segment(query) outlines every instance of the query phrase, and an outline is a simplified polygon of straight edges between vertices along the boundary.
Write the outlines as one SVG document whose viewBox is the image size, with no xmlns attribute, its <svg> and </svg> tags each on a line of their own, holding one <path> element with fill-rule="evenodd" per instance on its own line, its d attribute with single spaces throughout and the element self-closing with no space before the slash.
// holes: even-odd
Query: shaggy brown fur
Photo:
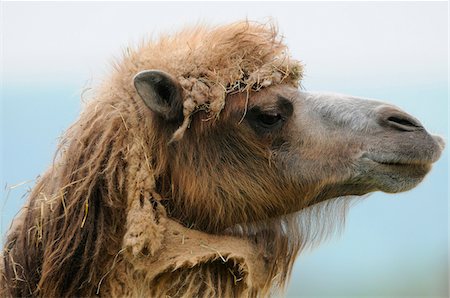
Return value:
<svg viewBox="0 0 450 298">
<path fill-rule="evenodd" d="M 112 77 L 104 83 L 73 126 L 69 128 L 61 143 L 55 163 L 39 180 L 30 195 L 29 202 L 11 228 L 3 253 L 2 296 L 126 296 L 266 296 L 274 285 L 282 288 L 288 278 L 295 258 L 305 239 L 317 237 L 311 229 L 300 238 L 298 215 L 285 215 L 294 212 L 289 202 L 282 202 L 283 196 L 296 190 L 280 183 L 270 164 L 271 157 L 260 140 L 238 126 L 248 107 L 264 100 L 262 89 L 274 85 L 297 87 L 302 75 L 302 65 L 290 59 L 285 46 L 273 26 L 243 22 L 212 29 L 200 26 L 144 44 L 136 50 L 130 50 L 116 67 Z M 159 69 L 171 74 L 179 81 L 183 91 L 183 120 L 172 123 L 164 122 L 149 111 L 137 94 L 131 81 L 138 72 L 147 69 Z M 305 198 L 314 198 L 320 186 L 309 184 L 304 193 Z M 305 200 L 304 207 L 314 204 Z"/>
</svg>

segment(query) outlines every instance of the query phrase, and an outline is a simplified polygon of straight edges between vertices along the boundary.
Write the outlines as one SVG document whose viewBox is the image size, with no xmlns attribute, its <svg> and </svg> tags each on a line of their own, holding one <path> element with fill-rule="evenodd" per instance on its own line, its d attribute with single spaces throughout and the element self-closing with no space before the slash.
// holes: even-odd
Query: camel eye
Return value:
<svg viewBox="0 0 450 298">
<path fill-rule="evenodd" d="M 268 109 L 264 110 L 257 106 L 250 109 L 246 115 L 246 118 L 251 127 L 255 130 L 256 133 L 263 135 L 277 131 L 282 127 L 284 123 L 288 118 L 289 114 L 286 115 L 283 110 L 279 109 Z"/>
<path fill-rule="evenodd" d="M 257 116 L 256 119 L 261 126 L 268 129 L 277 126 L 277 124 L 281 123 L 282 121 L 283 120 L 281 115 L 279 114 L 266 114 L 264 113 Z"/>
</svg>

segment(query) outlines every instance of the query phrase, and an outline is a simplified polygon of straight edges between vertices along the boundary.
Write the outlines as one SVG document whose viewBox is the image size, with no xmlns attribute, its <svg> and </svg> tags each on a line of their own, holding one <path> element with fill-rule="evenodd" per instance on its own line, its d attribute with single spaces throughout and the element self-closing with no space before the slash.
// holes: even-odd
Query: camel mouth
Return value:
<svg viewBox="0 0 450 298">
<path fill-rule="evenodd" d="M 396 158 L 381 158 L 378 156 L 371 154 L 365 157 L 376 171 L 380 173 L 384 173 L 387 175 L 396 175 L 401 176 L 405 179 L 410 178 L 418 179 L 416 178 L 422 178 L 431 170 L 433 163 L 437 161 L 438 157 L 435 157 L 435 153 L 427 158 L 412 158 L 408 159 Z"/>
<path fill-rule="evenodd" d="M 404 142 L 390 143 L 390 146 L 366 152 L 362 156 L 360 167 L 361 172 L 365 177 L 364 181 L 378 190 L 389 193 L 396 193 L 409 190 L 417 186 L 431 170 L 432 166 L 440 157 L 445 145 L 444 140 L 438 136 L 425 135 L 425 141 L 422 137 L 421 142 L 408 140 Z"/>
<path fill-rule="evenodd" d="M 410 190 L 418 185 L 430 171 L 432 167 L 432 162 L 426 161 L 413 161 L 383 160 L 374 160 L 370 158 L 363 158 L 361 165 L 360 170 L 364 177 L 361 181 L 363 185 L 368 185 L 368 189 L 371 191 L 382 191 L 388 193 L 397 193 Z"/>
<path fill-rule="evenodd" d="M 380 161 L 372 159 L 370 160 L 382 166 L 390 167 L 394 168 L 396 167 L 400 169 L 405 168 L 424 168 L 431 167 L 434 162 L 425 160 L 425 161 L 418 160 L 404 161 Z"/>
<path fill-rule="evenodd" d="M 406 163 L 392 162 L 374 162 L 377 163 L 380 170 L 383 169 L 389 173 L 393 173 L 404 174 L 404 177 L 422 178 L 431 170 L 432 166 L 432 162 L 415 161 Z"/>
<path fill-rule="evenodd" d="M 396 170 L 401 171 L 410 169 L 413 170 L 424 170 L 429 171 L 434 163 L 439 159 L 439 156 L 436 157 L 436 154 L 434 154 L 428 158 L 411 158 L 407 159 L 401 158 L 395 158 L 395 156 L 389 156 L 389 158 L 385 158 L 381 153 L 381 157 L 374 154 L 368 154 L 363 156 L 363 158 L 371 163 L 377 167 L 381 169 L 385 169 Z"/>
<path fill-rule="evenodd" d="M 430 160 L 421 160 L 417 159 L 409 160 L 382 160 L 375 158 L 369 157 L 364 158 L 367 160 L 380 170 L 397 171 L 402 172 L 400 171 L 405 171 L 412 170 L 418 173 L 422 170 L 427 173 L 431 168 L 434 161 Z"/>
</svg>

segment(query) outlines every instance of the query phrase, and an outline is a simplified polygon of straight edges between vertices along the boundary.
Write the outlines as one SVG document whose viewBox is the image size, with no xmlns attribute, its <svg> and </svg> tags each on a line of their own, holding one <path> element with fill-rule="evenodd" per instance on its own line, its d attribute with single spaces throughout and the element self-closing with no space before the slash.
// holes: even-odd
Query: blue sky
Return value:
<svg viewBox="0 0 450 298">
<path fill-rule="evenodd" d="M 33 182 L 11 189 L 11 185 L 32 180 L 50 166 L 59 136 L 76 118 L 80 111 L 80 95 L 84 88 L 97 84 L 110 68 L 110 62 L 128 46 L 153 33 L 173 31 L 182 26 L 200 21 L 215 24 L 246 18 L 263 21 L 271 17 L 277 22 L 294 56 L 306 63 L 306 75 L 302 85 L 308 91 L 330 91 L 383 100 L 397 105 L 419 119 L 429 131 L 448 138 L 448 55 L 447 2 L 404 2 L 396 3 L 362 2 L 244 3 L 58 3 L 47 3 L 3 3 L 2 30 L 1 148 L 1 218 L 3 235 L 14 215 L 25 200 L 23 196 Z M 342 236 L 332 238 L 315 250 L 303 253 L 296 264 L 288 295 L 294 297 L 381 296 L 390 297 L 413 296 L 446 296 L 448 284 L 448 149 L 422 184 L 410 192 L 392 195 L 376 193 L 352 207 Z"/>
</svg>

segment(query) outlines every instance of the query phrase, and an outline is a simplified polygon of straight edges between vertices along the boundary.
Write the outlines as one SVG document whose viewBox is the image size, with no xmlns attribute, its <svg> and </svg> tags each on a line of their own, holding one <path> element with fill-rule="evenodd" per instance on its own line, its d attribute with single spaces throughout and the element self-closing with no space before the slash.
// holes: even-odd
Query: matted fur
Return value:
<svg viewBox="0 0 450 298">
<path fill-rule="evenodd" d="M 129 50 L 121 62 L 117 63 L 111 77 L 99 88 L 74 125 L 69 128 L 62 140 L 54 164 L 39 180 L 30 195 L 28 203 L 10 230 L 3 253 L 1 294 L 13 296 L 90 296 L 98 294 L 108 296 L 223 296 L 263 296 L 268 294 L 273 286 L 282 288 L 286 282 L 299 249 L 309 240 L 320 237 L 313 233 L 300 235 L 299 216 L 294 214 L 262 221 L 257 215 L 267 211 L 257 209 L 256 203 L 252 214 L 247 214 L 241 203 L 251 195 L 251 190 L 242 196 L 241 201 L 224 203 L 202 190 L 202 186 L 179 168 L 169 169 L 169 161 L 182 167 L 196 162 L 189 158 L 192 147 L 173 157 L 166 144 L 172 140 L 180 140 L 196 112 L 205 111 L 211 119 L 218 118 L 227 100 L 232 100 L 234 94 L 243 92 L 247 97 L 262 88 L 278 84 L 297 87 L 302 76 L 302 65 L 290 58 L 286 48 L 273 26 L 240 21 L 231 25 L 214 28 L 199 26 L 143 44 L 136 50 Z M 156 69 L 168 72 L 180 82 L 184 96 L 184 123 L 170 131 L 157 123 L 134 89 L 131 81 L 138 71 Z M 193 201 L 180 202 L 175 198 L 179 191 L 189 192 L 190 197 L 211 196 L 210 205 L 198 207 Z M 215 173 L 214 164 L 206 162 L 196 174 L 200 177 L 211 175 L 225 175 L 219 178 L 228 182 L 230 173 Z M 259 152 L 257 147 L 241 136 L 242 146 L 251 154 L 267 161 L 266 152 Z M 238 222 L 228 214 L 232 207 L 244 222 Z M 305 231 L 314 224 L 303 222 Z M 315 211 L 308 211 L 305 221 Z M 194 224 L 189 221 L 192 217 L 198 218 Z"/>
</svg>

